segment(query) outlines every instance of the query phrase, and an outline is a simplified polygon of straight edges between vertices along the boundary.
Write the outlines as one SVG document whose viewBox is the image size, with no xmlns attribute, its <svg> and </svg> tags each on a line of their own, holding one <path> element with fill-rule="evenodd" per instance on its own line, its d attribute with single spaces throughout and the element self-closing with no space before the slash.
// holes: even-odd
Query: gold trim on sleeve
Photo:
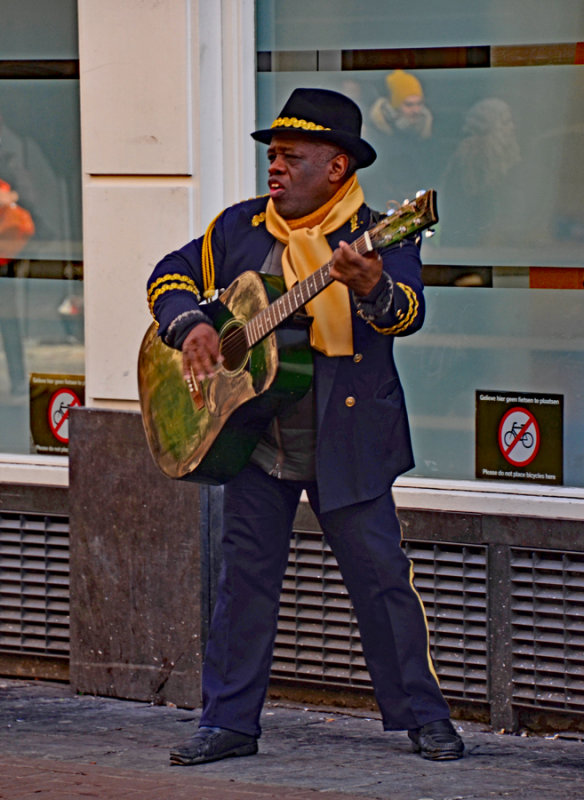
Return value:
<svg viewBox="0 0 584 800">
<path fill-rule="evenodd" d="M 202 255 L 201 262 L 204 288 L 203 295 L 206 299 L 213 296 L 215 292 L 215 275 L 214 260 L 211 242 L 213 232 L 217 221 L 223 212 L 222 210 L 211 222 L 208 226 L 204 235 L 202 249 Z"/>
<path fill-rule="evenodd" d="M 419 300 L 414 290 L 410 287 L 397 281 L 397 286 L 401 288 L 405 293 L 408 299 L 408 309 L 404 317 L 399 322 L 392 326 L 384 328 L 376 325 L 370 321 L 366 320 L 376 331 L 384 335 L 396 335 L 405 331 L 413 322 L 417 316 L 419 307 Z"/>
<path fill-rule="evenodd" d="M 148 288 L 147 297 L 149 299 L 157 287 L 161 284 L 168 281 L 181 281 L 189 284 L 195 289 L 197 294 L 199 293 L 195 283 L 191 278 L 181 273 L 173 273 L 161 276 L 154 281 L 152 283 Z"/>
<path fill-rule="evenodd" d="M 188 279 L 186 281 L 166 283 L 153 292 L 149 300 L 149 306 L 151 314 L 154 316 L 154 305 L 157 299 L 163 294 L 172 290 L 180 290 L 190 292 L 194 294 L 199 298 L 200 294 L 197 288 L 192 280 Z"/>
</svg>

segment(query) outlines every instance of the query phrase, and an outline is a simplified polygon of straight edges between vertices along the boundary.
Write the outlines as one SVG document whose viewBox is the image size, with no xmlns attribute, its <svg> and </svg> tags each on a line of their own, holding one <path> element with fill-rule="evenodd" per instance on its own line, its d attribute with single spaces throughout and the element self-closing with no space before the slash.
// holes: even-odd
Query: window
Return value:
<svg viewBox="0 0 584 800">
<path fill-rule="evenodd" d="M 257 69 L 258 127 L 269 126 L 293 87 L 316 86 L 344 91 L 360 103 L 364 116 L 364 135 L 378 150 L 378 162 L 358 174 L 369 204 L 381 210 L 413 195 L 418 189 L 437 188 L 440 219 L 434 238 L 425 242 L 422 251 L 429 313 L 423 331 L 396 343 L 396 352 L 408 402 L 417 464 L 412 476 L 466 479 L 475 478 L 475 391 L 490 390 L 560 394 L 564 397 L 563 483 L 584 487 L 584 340 L 582 329 L 584 213 L 580 199 L 584 191 L 584 8 L 579 0 L 560 0 L 554 5 L 517 0 L 445 1 L 435 4 L 415 0 L 405 5 L 373 0 L 364 5 L 344 0 L 326 2 L 257 0 Z M 397 110 L 398 99 L 418 84 L 427 112 L 414 138 L 402 135 L 407 128 Z M 257 191 L 265 192 L 265 153 L 260 151 Z"/>
<path fill-rule="evenodd" d="M 81 174 L 76 7 L 74 0 L 47 0 L 40 4 L 31 0 L 1 0 L 0 53 L 0 206 L 0 231 L 2 215 L 5 221 L 4 236 L 0 236 L 0 453 L 28 453 L 36 449 L 31 439 L 30 411 L 34 395 L 29 379 L 34 372 L 47 375 L 84 374 L 81 217 Z M 8 222 L 8 212 L 16 202 L 20 219 Z"/>
</svg>

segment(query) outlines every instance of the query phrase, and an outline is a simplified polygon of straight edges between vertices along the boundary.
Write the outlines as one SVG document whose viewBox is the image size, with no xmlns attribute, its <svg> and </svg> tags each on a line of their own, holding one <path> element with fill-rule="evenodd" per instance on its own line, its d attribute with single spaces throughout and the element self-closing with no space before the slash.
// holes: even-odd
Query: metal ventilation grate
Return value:
<svg viewBox="0 0 584 800">
<path fill-rule="evenodd" d="M 285 576 L 280 608 L 279 625 L 275 648 L 272 675 L 322 683 L 332 686 L 370 687 L 370 680 L 363 656 L 356 619 L 335 558 L 319 533 L 301 531 L 292 540 L 288 569 Z"/>
<path fill-rule="evenodd" d="M 512 548 L 511 555 L 512 583 L 511 591 L 513 650 L 513 702 L 541 708 L 571 711 L 584 711 L 584 554 L 579 553 Z"/>
<path fill-rule="evenodd" d="M 67 517 L 53 515 L 9 513 L 1 512 L 0 517 L 0 651 L 33 655 L 48 655 L 58 657 L 69 657 L 69 529 Z"/>
<path fill-rule="evenodd" d="M 272 676 L 340 687 L 372 688 L 362 651 L 356 619 L 335 559 L 319 532 L 297 531 L 291 547 L 289 564 L 284 583 L 272 672 Z M 414 559 L 417 587 L 426 607 L 434 660 L 444 693 L 451 697 L 483 701 L 487 699 L 486 610 L 486 553 L 484 548 L 417 543 L 405 545 L 406 553 Z"/>
<path fill-rule="evenodd" d="M 431 652 L 442 690 L 447 697 L 470 701 L 486 702 L 488 698 L 487 590 L 487 549 L 480 546 L 462 546 L 453 544 L 412 542 L 405 544 L 405 551 L 414 564 L 415 584 L 424 604 L 430 632 Z"/>
</svg>

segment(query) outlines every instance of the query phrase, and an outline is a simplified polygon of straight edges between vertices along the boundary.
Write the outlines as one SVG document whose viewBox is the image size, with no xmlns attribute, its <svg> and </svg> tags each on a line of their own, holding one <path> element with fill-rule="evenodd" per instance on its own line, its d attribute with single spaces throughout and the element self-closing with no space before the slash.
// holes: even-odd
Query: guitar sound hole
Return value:
<svg viewBox="0 0 584 800">
<path fill-rule="evenodd" d="M 248 350 L 243 327 L 237 328 L 232 328 L 222 337 L 220 345 L 220 350 L 223 357 L 223 368 L 229 372 L 237 372 L 244 368 L 248 357 Z"/>
</svg>

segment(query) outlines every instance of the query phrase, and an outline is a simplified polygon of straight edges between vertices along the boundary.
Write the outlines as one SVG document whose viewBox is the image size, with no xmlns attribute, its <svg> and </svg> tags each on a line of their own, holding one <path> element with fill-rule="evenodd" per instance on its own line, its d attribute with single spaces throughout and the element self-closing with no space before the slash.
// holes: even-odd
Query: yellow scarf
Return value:
<svg viewBox="0 0 584 800">
<path fill-rule="evenodd" d="M 326 204 L 312 214 L 297 220 L 285 220 L 276 212 L 272 199 L 268 201 L 266 212 L 266 228 L 273 236 L 286 245 L 282 257 L 283 276 L 288 289 L 311 274 L 331 259 L 332 251 L 325 236 L 338 229 L 356 213 L 364 201 L 364 195 L 355 175 L 348 180 Z M 311 345 L 328 356 L 353 355 L 353 343 L 349 295 L 348 288 L 340 282 L 334 281 L 307 305 L 307 311 L 314 319 L 311 328 Z"/>
</svg>

